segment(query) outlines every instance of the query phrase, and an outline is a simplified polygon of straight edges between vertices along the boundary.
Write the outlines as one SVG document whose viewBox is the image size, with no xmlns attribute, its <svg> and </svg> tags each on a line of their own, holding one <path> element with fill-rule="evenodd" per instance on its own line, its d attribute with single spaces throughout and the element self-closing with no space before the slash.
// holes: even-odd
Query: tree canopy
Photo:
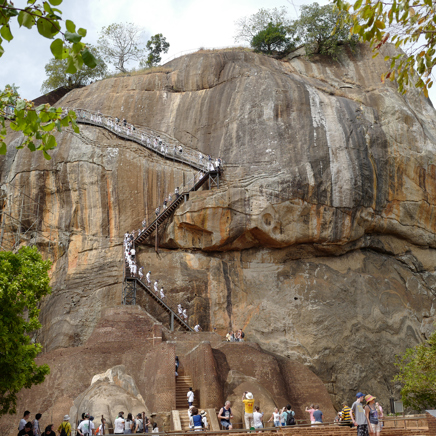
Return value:
<svg viewBox="0 0 436 436">
<path fill-rule="evenodd" d="M 402 386 L 401 393 L 404 406 L 413 408 L 415 410 L 436 409 L 436 330 L 426 342 L 418 345 L 414 348 L 408 349 L 404 355 L 397 358 L 396 364 L 399 369 L 399 374 L 395 377 L 394 381 L 400 382 Z"/>
<path fill-rule="evenodd" d="M 266 30 L 270 23 L 274 26 L 281 26 L 287 30 L 288 28 L 292 26 L 292 20 L 287 15 L 287 10 L 284 6 L 279 8 L 267 9 L 262 8 L 256 13 L 250 16 L 242 17 L 235 22 L 237 32 L 234 38 L 236 42 L 242 42 L 244 41 L 251 44 L 253 38 L 261 32 Z"/>
<path fill-rule="evenodd" d="M 1 307 L 0 316 L 0 416 L 9 413 L 16 413 L 16 394 L 23 388 L 29 388 L 33 385 L 42 383 L 49 372 L 48 365 L 37 365 L 33 359 L 42 351 L 41 345 L 33 341 L 30 335 L 41 326 L 38 320 L 39 311 L 38 304 L 43 297 L 51 292 L 48 273 L 51 266 L 51 261 L 44 261 L 35 247 L 22 247 L 16 254 L 9 252 L 0 252 L 0 303 Z"/>
<path fill-rule="evenodd" d="M 110 25 L 102 28 L 98 42 L 100 51 L 104 59 L 118 70 L 123 73 L 127 72 L 127 64 L 131 61 L 140 61 L 145 55 L 146 51 L 143 45 L 143 32 L 145 31 L 132 23 L 114 23 Z"/>
<path fill-rule="evenodd" d="M 357 38 L 352 38 L 349 32 L 350 26 L 345 25 L 335 28 L 340 14 L 331 4 L 321 6 L 316 2 L 309 5 L 302 5 L 300 17 L 295 23 L 302 41 L 305 45 L 307 55 L 316 54 L 321 54 L 336 58 L 344 45 L 349 44 L 353 45 L 357 43 Z"/>
<path fill-rule="evenodd" d="M 269 23 L 265 29 L 257 33 L 251 40 L 251 45 L 256 51 L 271 54 L 275 51 L 276 52 L 285 53 L 294 48 L 295 48 L 295 40 L 287 36 L 288 32 L 284 25 Z"/>
<path fill-rule="evenodd" d="M 95 47 L 89 46 L 89 49 L 96 59 L 97 66 L 94 68 L 90 68 L 85 66 L 80 70 L 73 74 L 67 74 L 68 63 L 66 59 L 51 59 L 45 66 L 45 70 L 47 78 L 43 83 L 41 89 L 42 94 L 61 87 L 71 88 L 71 89 L 89 84 L 90 81 L 102 78 L 107 74 L 107 65 L 103 60 Z"/>
<path fill-rule="evenodd" d="M 351 32 L 359 37 L 363 41 L 369 42 L 375 51 L 375 57 L 385 44 L 390 43 L 395 44 L 396 48 L 404 51 L 385 56 L 385 60 L 390 62 L 386 72 L 382 75 L 382 79 L 388 78 L 392 81 L 396 80 L 399 86 L 399 91 L 403 93 L 407 91 L 408 86 L 414 86 L 423 90 L 424 94 L 428 98 L 428 90 L 433 85 L 432 70 L 435 64 L 436 35 L 435 4 L 432 0 L 405 0 L 401 1 L 393 0 L 382 1 L 374 0 L 357 0 L 353 5 L 344 0 L 332 0 L 338 9 L 347 13 L 343 15 L 340 25 L 344 23 L 351 24 Z M 417 74 L 417 80 L 411 79 Z"/>
<path fill-rule="evenodd" d="M 285 7 L 270 9 L 261 9 L 255 14 L 240 19 L 236 22 L 237 30 L 235 41 L 248 41 L 255 50 L 269 54 L 273 53 L 286 54 L 296 48 L 297 44 L 304 44 L 307 55 L 319 54 L 326 55 L 336 59 L 343 46 L 349 44 L 353 45 L 357 42 L 357 38 L 352 38 L 349 32 L 350 26 L 345 24 L 340 27 L 336 27 L 339 16 L 344 13 L 337 10 L 331 5 L 320 6 L 317 2 L 307 5 L 303 5 L 300 10 L 300 16 L 295 21 L 289 18 Z"/>
<path fill-rule="evenodd" d="M 93 69 L 96 65 L 96 61 L 92 53 L 82 40 L 86 35 L 87 31 L 83 28 L 76 29 L 74 22 L 68 19 L 63 22 L 62 17 L 62 12 L 58 7 L 63 0 L 51 0 L 45 1 L 27 0 L 27 6 L 22 8 L 16 7 L 11 0 L 0 0 L 0 58 L 5 50 L 4 41 L 10 42 L 13 38 L 11 25 L 15 20 L 20 27 L 30 29 L 35 27 L 41 36 L 53 41 L 49 48 L 56 59 L 64 59 L 67 63 L 66 73 L 74 74 L 84 65 Z M 74 111 L 63 115 L 61 109 L 52 108 L 48 105 L 41 105 L 37 107 L 30 101 L 21 98 L 16 88 L 8 85 L 4 90 L 0 90 L 0 154 L 6 154 L 7 150 L 5 139 L 7 133 L 6 126 L 6 119 L 13 118 L 10 124 L 11 129 L 23 133 L 24 138 L 19 148 L 27 147 L 32 151 L 41 150 L 47 160 L 51 158 L 47 152 L 57 146 L 56 137 L 51 133 L 56 129 L 60 131 L 63 127 L 70 125 L 78 132 Z"/>
<path fill-rule="evenodd" d="M 146 45 L 146 49 L 147 49 L 149 53 L 147 58 L 145 62 L 145 66 L 150 68 L 158 65 L 161 61 L 161 53 L 167 53 L 169 49 L 170 45 L 166 40 L 166 38 L 161 34 L 156 34 L 150 38 Z M 140 63 L 143 64 L 143 62 Z"/>
</svg>

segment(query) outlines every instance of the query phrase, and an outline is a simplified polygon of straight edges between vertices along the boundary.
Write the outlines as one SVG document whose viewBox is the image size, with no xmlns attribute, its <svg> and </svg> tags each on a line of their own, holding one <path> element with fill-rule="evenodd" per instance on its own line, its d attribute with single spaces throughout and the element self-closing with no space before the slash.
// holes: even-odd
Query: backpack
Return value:
<svg viewBox="0 0 436 436">
<path fill-rule="evenodd" d="M 137 419 L 136 421 L 138 425 L 138 431 L 136 432 L 141 433 L 143 432 L 143 423 L 142 419 Z"/>
<path fill-rule="evenodd" d="M 243 331 L 241 334 L 241 338 L 245 338 L 245 334 Z"/>
<path fill-rule="evenodd" d="M 61 428 L 60 436 L 67 436 L 67 433 L 64 425 L 62 423 Z"/>
<path fill-rule="evenodd" d="M 286 424 L 287 426 L 292 425 L 296 425 L 296 423 L 294 417 L 294 412 L 291 410 L 289 410 L 285 413 L 287 413 L 286 418 Z"/>
</svg>

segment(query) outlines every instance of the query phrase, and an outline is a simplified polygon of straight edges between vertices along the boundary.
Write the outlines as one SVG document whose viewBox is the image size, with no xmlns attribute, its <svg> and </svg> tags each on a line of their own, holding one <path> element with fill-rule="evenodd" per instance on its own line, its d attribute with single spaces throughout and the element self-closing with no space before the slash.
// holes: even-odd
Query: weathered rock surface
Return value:
<svg viewBox="0 0 436 436">
<path fill-rule="evenodd" d="M 431 331 L 435 313 L 435 230 L 436 168 L 433 162 L 436 145 L 436 116 L 430 102 L 412 91 L 401 97 L 393 84 L 379 81 L 385 65 L 381 55 L 373 61 L 370 50 L 363 45 L 354 53 L 345 53 L 338 62 L 297 57 L 285 63 L 248 52 L 219 52 L 195 54 L 171 61 L 172 73 L 109 79 L 70 93 L 58 104 L 100 111 L 170 135 L 185 145 L 223 158 L 226 165 L 220 188 L 196 193 L 176 211 L 160 240 L 164 248 L 157 257 L 152 247 L 140 248 L 139 261 L 165 284 L 168 297 L 189 307 L 193 321 L 223 333 L 232 328 L 244 328 L 249 341 L 256 341 L 264 348 L 307 364 L 323 380 L 334 400 L 351 399 L 356 390 L 369 391 L 384 401 L 398 390 L 392 383 L 394 355 L 421 341 Z M 121 240 L 125 231 L 140 227 L 141 220 L 193 171 L 163 160 L 135 144 L 120 139 L 101 129 L 83 126 L 79 136 L 67 131 L 59 136 L 59 146 L 49 163 L 37 154 L 9 149 L 8 156 L 0 161 L 1 183 L 13 180 L 28 187 L 28 194 L 43 199 L 47 220 L 58 228 L 57 238 L 65 245 L 56 247 L 53 271 L 53 293 L 43 304 L 41 320 L 44 326 L 38 336 L 47 350 L 81 345 L 90 337 L 104 308 L 120 305 L 122 272 Z"/>
</svg>

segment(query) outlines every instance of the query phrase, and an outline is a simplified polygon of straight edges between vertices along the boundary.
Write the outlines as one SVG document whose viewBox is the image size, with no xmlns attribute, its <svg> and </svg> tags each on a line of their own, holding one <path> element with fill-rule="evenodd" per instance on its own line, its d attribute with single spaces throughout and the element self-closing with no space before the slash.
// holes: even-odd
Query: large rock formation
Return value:
<svg viewBox="0 0 436 436">
<path fill-rule="evenodd" d="M 436 168 L 433 159 L 436 148 L 436 116 L 430 102 L 412 90 L 405 97 L 397 93 L 395 84 L 379 81 L 385 66 L 381 55 L 373 61 L 369 47 L 359 46 L 355 53 L 345 52 L 338 62 L 316 57 L 310 60 L 300 55 L 284 62 L 243 51 L 197 53 L 176 59 L 167 65 L 173 72 L 113 78 L 68 93 L 59 105 L 96 110 L 166 134 L 188 147 L 223 158 L 226 167 L 219 189 L 198 191 L 178 209 L 161 236 L 161 250 L 158 257 L 151 245 L 140 248 L 139 261 L 165 284 L 169 298 L 190 307 L 191 321 L 222 333 L 233 328 L 244 328 L 248 340 L 260 344 L 263 348 L 306 365 L 322 379 L 337 405 L 341 399 L 352 399 L 356 390 L 368 391 L 385 401 L 398 390 L 392 383 L 395 355 L 423 340 L 431 330 L 435 311 L 435 232 Z M 47 351 L 83 345 L 90 337 L 104 308 L 120 305 L 122 273 L 122 234 L 140 226 L 140 222 L 177 186 L 193 173 L 189 168 L 166 161 L 137 145 L 96 127 L 82 126 L 80 136 L 68 131 L 58 135 L 59 145 L 48 163 L 40 154 L 13 150 L 20 140 L 12 135 L 7 158 L 0 160 L 1 181 L 27 185 L 29 195 L 43 199 L 46 220 L 57 228 L 53 280 L 53 294 L 43 302 L 41 318 L 44 327 L 37 335 Z M 245 378 L 235 370 L 225 375 L 229 392 Z"/>
</svg>

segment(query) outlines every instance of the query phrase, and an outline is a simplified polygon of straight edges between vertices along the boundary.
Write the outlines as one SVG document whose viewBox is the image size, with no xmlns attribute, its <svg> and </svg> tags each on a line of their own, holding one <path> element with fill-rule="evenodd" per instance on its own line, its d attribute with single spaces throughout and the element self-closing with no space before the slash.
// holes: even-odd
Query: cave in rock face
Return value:
<svg viewBox="0 0 436 436">
<path fill-rule="evenodd" d="M 153 129 L 187 148 L 223 158 L 224 168 L 219 188 L 199 190 L 180 206 L 159 232 L 160 254 L 156 256 L 153 237 L 137 250 L 138 262 L 165 286 L 167 297 L 188 307 L 191 325 L 199 323 L 207 330 L 223 335 L 229 330 L 243 328 L 248 342 L 260 345 L 263 354 L 303 365 L 318 376 L 336 407 L 343 399 L 352 400 L 357 390 L 371 393 L 386 404 L 399 388 L 393 385 L 395 355 L 425 339 L 433 329 L 435 302 L 435 232 L 436 168 L 433 162 L 436 145 L 436 116 L 430 101 L 413 90 L 400 96 L 394 84 L 379 81 L 385 66 L 382 55 L 373 60 L 371 50 L 362 44 L 354 53 L 345 51 L 338 61 L 300 56 L 282 61 L 244 51 L 194 53 L 168 62 L 169 72 L 107 79 L 69 93 L 57 103 L 63 107 L 81 108 L 128 120 L 139 128 Z M 80 135 L 68 129 L 57 135 L 59 145 L 48 162 L 40 154 L 14 150 L 20 139 L 11 133 L 8 155 L 0 160 L 1 181 L 27 185 L 27 193 L 43 202 L 46 220 L 58 229 L 52 272 L 53 293 L 42 303 L 41 318 L 43 328 L 37 334 L 50 361 L 57 353 L 86 348 L 106 310 L 120 307 L 123 275 L 122 239 L 125 232 L 138 228 L 171 191 L 193 175 L 192 168 L 165 159 L 131 141 L 124 140 L 102 128 L 82 124 Z M 209 338 L 220 391 L 216 401 L 256 374 L 241 374 L 239 364 L 225 364 L 232 356 Z M 111 357 L 109 366 L 89 360 L 81 389 L 65 395 L 65 406 L 83 396 L 93 376 L 125 363 Z M 145 295 L 138 293 L 138 304 L 159 321 Z M 142 391 L 136 365 L 126 369 Z M 140 392 L 149 410 L 153 410 L 144 393 Z"/>
</svg>

